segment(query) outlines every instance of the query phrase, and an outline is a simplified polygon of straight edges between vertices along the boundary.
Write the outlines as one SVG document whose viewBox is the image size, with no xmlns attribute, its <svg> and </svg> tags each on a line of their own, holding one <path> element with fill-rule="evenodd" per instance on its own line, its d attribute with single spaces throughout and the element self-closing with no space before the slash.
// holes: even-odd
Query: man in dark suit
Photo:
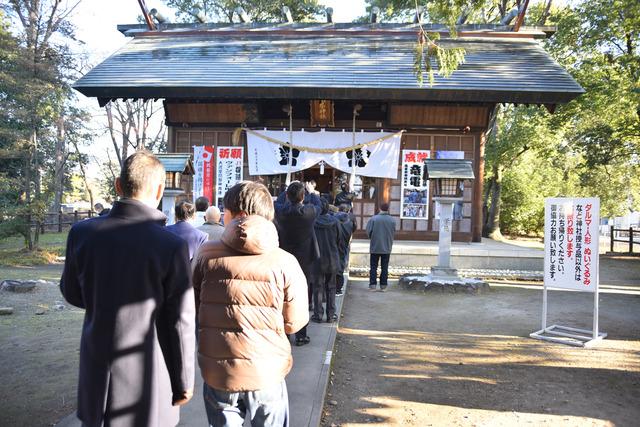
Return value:
<svg viewBox="0 0 640 427">
<path fill-rule="evenodd" d="M 127 158 L 115 183 L 116 189 L 122 199 L 115 203 L 109 215 L 83 221 L 73 226 L 68 236 L 65 265 L 60 285 L 61 292 L 69 303 L 86 310 L 80 346 L 80 370 L 78 392 L 78 416 L 85 426 L 175 426 L 179 420 L 179 407 L 191 398 L 194 386 L 195 308 L 187 243 L 164 228 L 166 217 L 156 209 L 163 193 L 165 172 L 163 166 L 151 153 L 140 151 Z"/>
<path fill-rule="evenodd" d="M 276 214 L 280 247 L 296 257 L 307 279 L 308 295 L 311 301 L 310 288 L 310 280 L 313 263 L 320 255 L 318 245 L 314 231 L 314 222 L 320 211 L 312 204 L 302 204 L 305 197 L 305 189 L 302 183 L 296 181 L 291 183 L 287 189 L 287 197 L 288 201 Z M 306 326 L 296 333 L 295 345 L 301 346 L 309 343 L 311 339 L 307 336 Z"/>
<path fill-rule="evenodd" d="M 193 219 L 195 215 L 195 210 L 194 205 L 186 201 L 181 201 L 176 204 L 175 209 L 175 213 L 176 223 L 166 227 L 169 231 L 185 240 L 187 242 L 189 250 L 189 259 L 192 260 L 200 246 L 208 240 L 208 235 L 204 232 L 195 228 L 189 221 Z"/>
</svg>

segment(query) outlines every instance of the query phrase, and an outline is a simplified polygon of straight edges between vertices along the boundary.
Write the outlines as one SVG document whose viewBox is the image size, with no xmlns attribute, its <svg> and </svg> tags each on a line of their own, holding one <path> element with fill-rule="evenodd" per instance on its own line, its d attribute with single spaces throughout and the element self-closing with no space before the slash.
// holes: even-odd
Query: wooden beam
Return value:
<svg viewBox="0 0 640 427">
<path fill-rule="evenodd" d="M 142 12 L 142 14 L 148 27 L 150 31 L 156 31 L 157 29 L 150 15 L 144 0 L 138 0 L 138 2 Z"/>
<path fill-rule="evenodd" d="M 516 19 L 513 30 L 514 32 L 518 32 L 523 24 L 528 6 L 529 4 L 529 0 L 524 0 L 524 2 L 520 10 Z"/>
</svg>

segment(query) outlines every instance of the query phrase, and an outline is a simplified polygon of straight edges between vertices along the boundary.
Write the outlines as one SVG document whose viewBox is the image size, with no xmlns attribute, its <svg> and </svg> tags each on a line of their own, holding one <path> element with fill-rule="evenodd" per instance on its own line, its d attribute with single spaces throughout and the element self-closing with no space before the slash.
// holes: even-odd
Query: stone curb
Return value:
<svg viewBox="0 0 640 427">
<path fill-rule="evenodd" d="M 461 277 L 472 278 L 476 278 L 486 280 L 508 280 L 531 281 L 543 281 L 543 271 L 516 270 L 498 269 L 459 269 L 458 272 Z M 419 275 L 426 275 L 431 273 L 431 267 L 419 267 L 405 267 L 401 268 L 395 267 L 389 267 L 389 276 L 399 277 L 412 274 Z M 349 272 L 351 276 L 366 277 L 369 275 L 369 266 L 351 266 Z"/>
</svg>

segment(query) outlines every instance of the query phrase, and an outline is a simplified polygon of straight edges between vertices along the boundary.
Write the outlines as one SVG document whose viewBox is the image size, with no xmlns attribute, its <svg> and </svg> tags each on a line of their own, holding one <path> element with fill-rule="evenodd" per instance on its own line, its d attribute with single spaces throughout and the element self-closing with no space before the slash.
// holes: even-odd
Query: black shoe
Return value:
<svg viewBox="0 0 640 427">
<path fill-rule="evenodd" d="M 337 321 L 338 319 L 338 315 L 336 314 L 332 314 L 334 315 L 329 316 L 327 320 L 327 323 L 333 323 Z"/>
<path fill-rule="evenodd" d="M 310 317 L 310 320 L 316 323 L 322 323 L 322 319 L 319 317 L 314 315 Z"/>
<path fill-rule="evenodd" d="M 303 346 L 310 343 L 310 341 L 311 341 L 309 336 L 307 336 L 303 338 L 296 338 L 295 343 L 296 346 Z"/>
<path fill-rule="evenodd" d="M 336 292 L 336 296 L 341 296 L 345 293 L 341 290 L 337 290 Z"/>
</svg>

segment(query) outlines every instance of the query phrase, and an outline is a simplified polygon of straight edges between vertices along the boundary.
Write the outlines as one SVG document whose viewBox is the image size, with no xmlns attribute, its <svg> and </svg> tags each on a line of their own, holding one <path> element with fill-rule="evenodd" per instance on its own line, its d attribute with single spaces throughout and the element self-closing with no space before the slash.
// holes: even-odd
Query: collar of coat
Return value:
<svg viewBox="0 0 640 427">
<path fill-rule="evenodd" d="M 278 236 L 276 228 L 274 224 L 261 216 L 252 215 L 244 218 L 237 218 L 232 221 L 226 226 L 221 239 L 224 244 L 239 252 L 253 255 L 265 253 L 278 248 L 279 244 Z"/>
<path fill-rule="evenodd" d="M 113 217 L 119 217 L 142 222 L 149 221 L 156 222 L 160 225 L 165 225 L 167 218 L 161 211 L 151 208 L 145 204 L 134 199 L 126 198 L 115 202 L 108 216 Z"/>
</svg>

